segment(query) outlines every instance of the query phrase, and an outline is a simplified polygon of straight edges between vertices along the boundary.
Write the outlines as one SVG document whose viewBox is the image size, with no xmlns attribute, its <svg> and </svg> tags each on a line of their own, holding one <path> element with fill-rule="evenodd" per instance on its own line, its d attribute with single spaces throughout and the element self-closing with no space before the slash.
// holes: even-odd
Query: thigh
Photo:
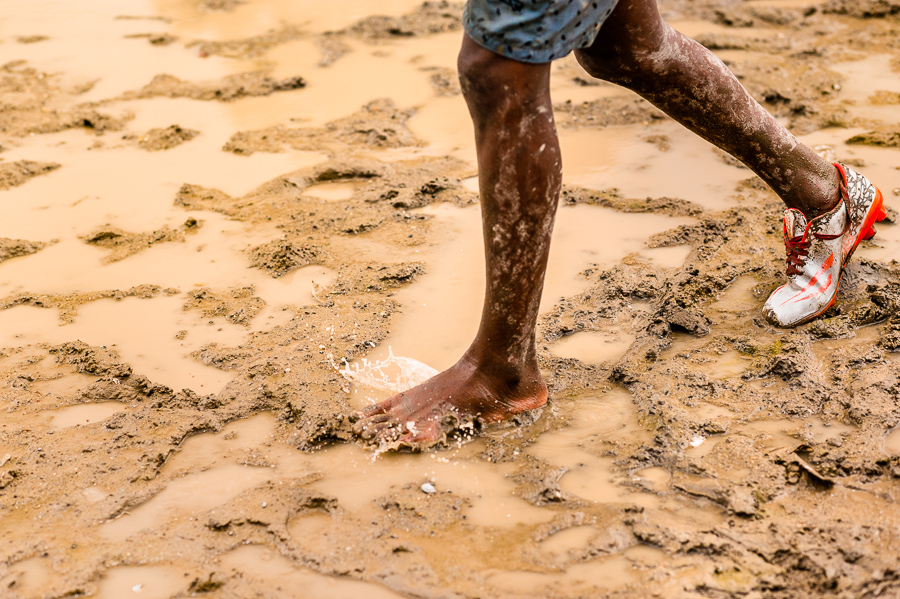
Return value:
<svg viewBox="0 0 900 599">
<path fill-rule="evenodd" d="M 667 28 L 659 12 L 656 0 L 619 0 L 615 8 L 602 25 L 593 43 L 588 47 L 579 50 L 579 58 L 585 55 L 597 59 L 623 58 L 645 50 L 651 51 L 658 48 Z"/>
</svg>

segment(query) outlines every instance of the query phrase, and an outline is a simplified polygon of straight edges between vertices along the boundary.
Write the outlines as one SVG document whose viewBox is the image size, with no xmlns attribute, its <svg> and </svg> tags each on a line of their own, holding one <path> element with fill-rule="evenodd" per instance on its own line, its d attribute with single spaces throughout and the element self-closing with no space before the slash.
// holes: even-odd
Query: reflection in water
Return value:
<svg viewBox="0 0 900 599">
<path fill-rule="evenodd" d="M 575 358 L 587 364 L 602 364 L 609 361 L 618 359 L 624 354 L 634 341 L 634 335 L 621 332 L 607 332 L 586 331 L 575 333 L 562 338 L 550 346 L 550 352 L 558 357 L 567 358 Z"/>
<path fill-rule="evenodd" d="M 650 436 L 637 421 L 637 415 L 630 394 L 621 388 L 603 394 L 580 396 L 565 408 L 570 411 L 571 420 L 565 428 L 544 433 L 527 452 L 555 466 L 568 469 L 560 481 L 560 489 L 587 500 L 608 503 L 628 501 L 653 502 L 651 497 L 640 497 L 618 484 L 622 473 L 614 466 L 615 458 L 607 455 L 609 445 L 621 441 L 637 442 Z"/>
<path fill-rule="evenodd" d="M 119 566 L 103 572 L 96 599 L 122 599 L 126 597 L 139 597 L 143 599 L 168 599 L 178 592 L 186 589 L 192 579 L 185 577 L 182 569 L 169 566 Z"/>
<path fill-rule="evenodd" d="M 399 290 L 393 295 L 405 308 L 388 338 L 366 357 L 370 360 L 385 360 L 389 345 L 395 354 L 414 358 L 441 370 L 455 363 L 475 336 L 481 312 L 484 282 L 484 263 L 480 214 L 478 206 L 463 208 L 441 205 L 423 209 L 424 213 L 435 216 L 433 244 L 420 250 L 415 259 L 426 260 L 428 271 L 416 279 L 416 284 Z M 590 283 L 581 273 L 594 264 L 607 269 L 629 254 L 643 248 L 647 235 L 694 221 L 686 218 L 675 218 L 653 214 L 625 214 L 600 206 L 561 206 L 557 216 L 541 307 L 542 312 L 551 308 L 560 298 L 572 296 L 587 289 Z"/>
<path fill-rule="evenodd" d="M 379 586 L 349 579 L 325 576 L 295 565 L 292 561 L 280 555 L 270 548 L 256 545 L 247 545 L 234 549 L 220 558 L 221 565 L 242 577 L 259 581 L 277 591 L 297 592 L 302 588 L 302 598 L 307 599 L 359 599 L 363 597 L 367 599 L 402 599 L 403 596 Z"/>
<path fill-rule="evenodd" d="M 53 585 L 59 581 L 60 577 L 53 569 L 49 559 L 41 557 L 33 557 L 13 564 L 9 568 L 12 578 L 11 583 L 4 580 L 14 599 L 29 599 L 42 596 L 52 589 Z"/>
<path fill-rule="evenodd" d="M 653 248 L 648 248 L 641 251 L 642 255 L 648 257 L 652 263 L 665 268 L 678 268 L 682 266 L 693 248 L 690 246 L 676 246 Z"/>
<path fill-rule="evenodd" d="M 89 424 L 104 420 L 109 417 L 124 410 L 124 405 L 118 402 L 110 401 L 108 402 L 101 402 L 79 405 L 55 410 L 52 417 L 51 426 L 56 429 L 66 428 L 72 426 Z"/>
<path fill-rule="evenodd" d="M 101 532 L 106 539 L 114 541 L 123 541 L 133 534 L 171 521 L 207 511 L 230 500 L 242 492 L 272 478 L 271 470 L 264 468 L 256 468 L 232 464 L 215 468 L 171 481 L 164 490 L 145 503 L 117 519 L 103 525 Z"/>
</svg>

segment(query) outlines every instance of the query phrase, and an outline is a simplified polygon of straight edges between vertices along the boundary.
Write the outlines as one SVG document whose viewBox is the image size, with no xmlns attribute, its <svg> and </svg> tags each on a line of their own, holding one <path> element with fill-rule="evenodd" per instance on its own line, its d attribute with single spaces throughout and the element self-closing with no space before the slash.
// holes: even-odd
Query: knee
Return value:
<svg viewBox="0 0 900 599">
<path fill-rule="evenodd" d="M 514 99 L 519 104 L 523 105 L 542 100 L 549 85 L 549 64 L 540 65 L 524 63 L 499 55 L 480 46 L 466 36 L 458 57 L 458 72 L 462 92 L 469 106 L 483 109 L 497 109 L 507 100 Z"/>
<path fill-rule="evenodd" d="M 620 36 L 604 36 L 603 29 L 594 44 L 587 48 L 576 50 L 575 54 L 578 62 L 593 77 L 617 83 L 643 73 L 651 74 L 660 69 L 664 69 L 665 57 L 672 56 L 677 47 L 679 34 L 661 20 L 654 25 L 627 32 Z"/>
<path fill-rule="evenodd" d="M 466 39 L 459 53 L 457 62 L 458 74 L 462 93 L 467 100 L 472 99 L 484 94 L 487 84 L 498 71 L 497 64 L 498 57 L 493 53 Z"/>
</svg>

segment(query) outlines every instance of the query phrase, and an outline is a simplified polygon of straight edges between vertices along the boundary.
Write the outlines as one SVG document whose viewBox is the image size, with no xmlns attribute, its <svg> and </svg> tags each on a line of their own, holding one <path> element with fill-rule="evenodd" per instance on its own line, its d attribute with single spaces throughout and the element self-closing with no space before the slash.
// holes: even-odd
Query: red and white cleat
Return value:
<svg viewBox="0 0 900 599">
<path fill-rule="evenodd" d="M 863 176 L 843 165 L 834 163 L 842 178 L 841 192 L 842 200 L 833 210 L 809 222 L 799 210 L 787 209 L 784 216 L 784 237 L 786 249 L 788 282 L 774 291 L 765 304 L 764 312 L 770 320 L 784 327 L 795 326 L 816 318 L 831 306 L 836 296 L 844 267 L 861 241 L 875 236 L 874 223 L 883 220 L 886 215 L 881 192 Z"/>
</svg>

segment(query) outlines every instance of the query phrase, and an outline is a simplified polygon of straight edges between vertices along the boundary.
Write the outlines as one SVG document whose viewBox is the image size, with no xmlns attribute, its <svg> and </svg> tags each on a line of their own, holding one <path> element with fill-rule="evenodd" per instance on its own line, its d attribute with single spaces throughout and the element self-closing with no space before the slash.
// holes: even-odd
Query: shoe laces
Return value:
<svg viewBox="0 0 900 599">
<path fill-rule="evenodd" d="M 791 238 L 785 238 L 785 244 L 787 257 L 786 260 L 787 265 L 786 272 L 788 276 L 801 274 L 811 242 L 802 236 Z"/>
<path fill-rule="evenodd" d="M 785 235 L 786 261 L 787 265 L 786 272 L 788 276 L 801 274 L 812 241 L 805 235 L 796 237 L 790 238 Z M 847 231 L 849 227 L 849 219 L 847 219 L 844 229 L 841 233 L 830 235 L 813 232 L 812 237 L 821 240 L 831 240 L 836 239 L 844 235 Z"/>
</svg>

